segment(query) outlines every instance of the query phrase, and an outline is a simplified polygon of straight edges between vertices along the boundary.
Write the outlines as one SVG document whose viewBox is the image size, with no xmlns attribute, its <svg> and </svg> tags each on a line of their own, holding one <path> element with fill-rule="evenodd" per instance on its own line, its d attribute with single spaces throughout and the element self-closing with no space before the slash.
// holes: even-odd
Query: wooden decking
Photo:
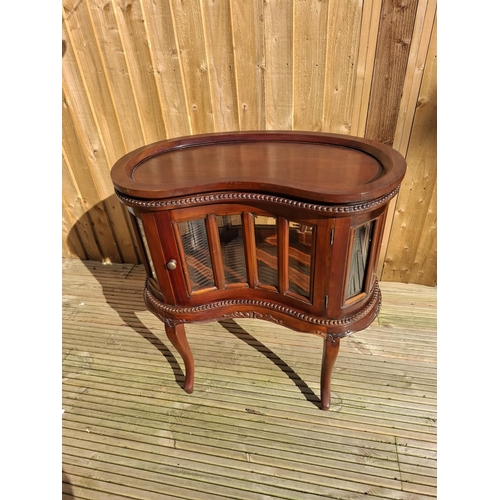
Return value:
<svg viewBox="0 0 500 500">
<path fill-rule="evenodd" d="M 322 344 L 319 337 L 295 332 L 273 323 L 250 319 L 189 325 L 186 329 L 195 360 L 195 391 L 190 396 L 182 390 L 183 362 L 167 339 L 161 322 L 145 309 L 142 299 L 144 272 L 142 266 L 115 265 L 67 260 L 63 261 L 63 445 L 62 456 L 63 498 L 104 500 L 127 499 L 350 499 L 397 499 L 412 500 L 436 498 L 436 288 L 382 282 L 383 305 L 377 320 L 366 330 L 342 341 L 332 380 L 333 405 L 329 412 L 318 410 L 319 378 Z"/>
</svg>

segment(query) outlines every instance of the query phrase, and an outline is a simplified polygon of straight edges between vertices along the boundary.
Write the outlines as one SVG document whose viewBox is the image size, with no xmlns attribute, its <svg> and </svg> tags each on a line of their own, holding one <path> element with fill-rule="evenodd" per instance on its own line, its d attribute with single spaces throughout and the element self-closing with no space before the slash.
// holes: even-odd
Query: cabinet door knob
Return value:
<svg viewBox="0 0 500 500">
<path fill-rule="evenodd" d="M 177 261 L 175 259 L 171 259 L 166 265 L 167 269 L 172 270 L 176 269 L 177 265 Z"/>
</svg>

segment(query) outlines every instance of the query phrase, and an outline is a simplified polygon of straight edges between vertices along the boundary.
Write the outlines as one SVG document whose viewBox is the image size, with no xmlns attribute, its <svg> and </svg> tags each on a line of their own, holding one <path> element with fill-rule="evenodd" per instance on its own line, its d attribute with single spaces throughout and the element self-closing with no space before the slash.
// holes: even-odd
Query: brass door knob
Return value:
<svg viewBox="0 0 500 500">
<path fill-rule="evenodd" d="M 171 270 L 175 270 L 177 266 L 177 261 L 175 259 L 171 259 L 166 265 L 167 269 Z"/>
</svg>

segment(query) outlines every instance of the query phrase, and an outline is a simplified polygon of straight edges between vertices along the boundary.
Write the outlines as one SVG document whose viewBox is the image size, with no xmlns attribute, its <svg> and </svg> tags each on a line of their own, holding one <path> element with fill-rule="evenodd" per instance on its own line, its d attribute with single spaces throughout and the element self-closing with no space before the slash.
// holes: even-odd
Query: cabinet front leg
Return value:
<svg viewBox="0 0 500 500">
<path fill-rule="evenodd" d="M 194 359 L 186 336 L 185 329 L 183 324 L 178 324 L 174 326 L 169 326 L 165 323 L 165 328 L 167 336 L 170 341 L 180 354 L 185 364 L 185 373 L 184 390 L 188 393 L 193 393 L 194 377 Z"/>
<path fill-rule="evenodd" d="M 340 345 L 340 339 L 336 339 L 328 335 L 324 341 L 321 374 L 321 410 L 328 410 L 330 406 L 331 395 L 330 390 L 332 370 L 338 354 Z"/>
</svg>

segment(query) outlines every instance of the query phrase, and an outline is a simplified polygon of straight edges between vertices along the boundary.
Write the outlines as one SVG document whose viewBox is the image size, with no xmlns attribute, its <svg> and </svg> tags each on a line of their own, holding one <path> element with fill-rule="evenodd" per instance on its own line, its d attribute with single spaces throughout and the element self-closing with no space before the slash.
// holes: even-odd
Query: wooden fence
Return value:
<svg viewBox="0 0 500 500">
<path fill-rule="evenodd" d="M 382 279 L 436 286 L 436 0 L 63 0 L 62 40 L 63 113 L 63 257 L 131 263 L 138 263 L 138 254 L 127 215 L 114 194 L 109 172 L 115 161 L 130 150 L 161 139 L 199 133 L 238 130 L 310 130 L 349 134 L 374 139 L 391 145 L 407 157 L 408 171 L 397 200 L 393 201 L 378 272 Z"/>
</svg>

